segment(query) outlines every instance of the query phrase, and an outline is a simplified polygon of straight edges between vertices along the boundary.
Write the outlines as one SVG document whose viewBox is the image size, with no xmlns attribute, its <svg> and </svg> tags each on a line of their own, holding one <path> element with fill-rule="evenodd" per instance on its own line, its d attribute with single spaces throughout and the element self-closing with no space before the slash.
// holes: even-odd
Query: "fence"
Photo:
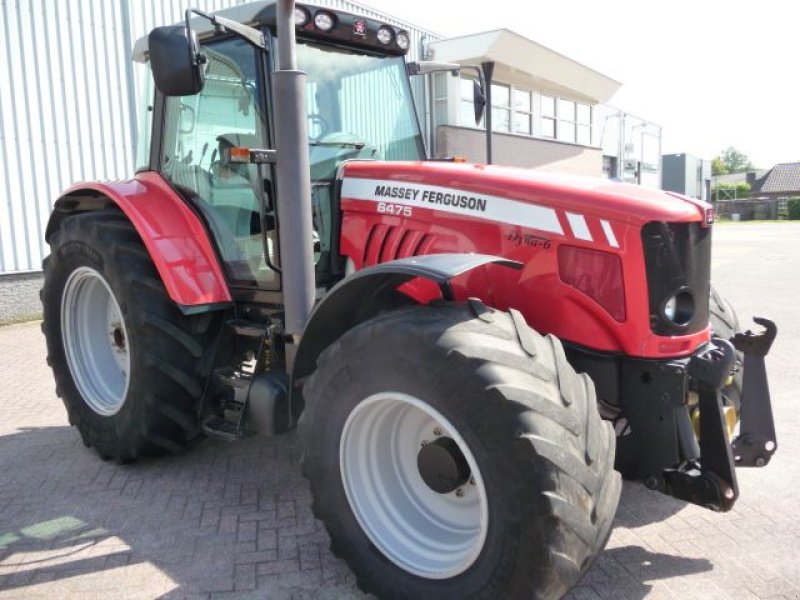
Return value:
<svg viewBox="0 0 800 600">
<path fill-rule="evenodd" d="M 722 200 L 716 203 L 716 213 L 719 218 L 728 219 L 735 218 L 731 215 L 739 215 L 738 220 L 773 220 L 778 218 L 778 201 L 775 199 L 749 199 L 745 200 L 734 200 L 726 201 Z"/>
</svg>

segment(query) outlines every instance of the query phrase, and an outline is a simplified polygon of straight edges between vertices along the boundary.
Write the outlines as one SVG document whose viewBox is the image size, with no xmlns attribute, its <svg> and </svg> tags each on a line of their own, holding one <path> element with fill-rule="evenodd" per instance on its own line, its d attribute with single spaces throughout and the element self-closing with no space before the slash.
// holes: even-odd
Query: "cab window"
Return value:
<svg viewBox="0 0 800 600">
<path fill-rule="evenodd" d="M 255 165 L 230 162 L 228 152 L 232 147 L 267 148 L 267 120 L 261 109 L 264 104 L 258 52 L 242 40 L 233 38 L 204 44 L 203 52 L 206 56 L 204 88 L 198 95 L 167 98 L 160 171 L 175 188 L 191 198 L 208 222 L 229 278 L 235 281 L 269 288 L 278 285 L 278 275 L 269 267 L 264 257 L 265 244 L 272 260 L 276 262 L 277 244 L 273 215 L 267 215 L 265 224 L 267 230 L 266 241 L 262 238 L 261 196 L 264 192 L 264 179 L 269 177 L 269 169 Z"/>
</svg>

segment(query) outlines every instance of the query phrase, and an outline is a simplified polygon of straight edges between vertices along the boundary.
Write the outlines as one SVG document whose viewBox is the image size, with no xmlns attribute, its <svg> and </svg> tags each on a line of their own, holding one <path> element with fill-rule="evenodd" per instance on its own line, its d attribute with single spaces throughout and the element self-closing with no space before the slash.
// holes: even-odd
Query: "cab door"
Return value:
<svg viewBox="0 0 800 600">
<path fill-rule="evenodd" d="M 269 166 L 231 162 L 228 150 L 233 147 L 270 148 L 269 132 L 265 98 L 264 68 L 260 53 L 241 39 L 229 38 L 204 42 L 202 51 L 206 58 L 204 87 L 200 94 L 165 98 L 163 134 L 159 171 L 203 215 L 214 241 L 231 286 L 235 288 L 279 289 L 279 273 L 271 266 L 278 262 L 278 246 L 272 200 L 266 196 L 271 187 L 271 170 Z"/>
</svg>

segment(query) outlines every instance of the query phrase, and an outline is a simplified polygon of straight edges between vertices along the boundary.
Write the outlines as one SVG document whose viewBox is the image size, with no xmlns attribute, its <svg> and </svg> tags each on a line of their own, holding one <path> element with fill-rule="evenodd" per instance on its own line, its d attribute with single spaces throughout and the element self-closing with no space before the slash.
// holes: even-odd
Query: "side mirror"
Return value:
<svg viewBox="0 0 800 600">
<path fill-rule="evenodd" d="M 166 96 L 182 96 L 195 95 L 201 91 L 204 84 L 203 66 L 204 61 L 199 52 L 199 47 L 196 34 L 182 25 L 155 27 L 150 33 L 148 39 L 149 58 L 156 88 Z"/>
<path fill-rule="evenodd" d="M 475 120 L 475 124 L 478 125 L 482 119 L 486 105 L 486 96 L 482 82 L 478 78 L 473 81 L 473 103 Z"/>
</svg>

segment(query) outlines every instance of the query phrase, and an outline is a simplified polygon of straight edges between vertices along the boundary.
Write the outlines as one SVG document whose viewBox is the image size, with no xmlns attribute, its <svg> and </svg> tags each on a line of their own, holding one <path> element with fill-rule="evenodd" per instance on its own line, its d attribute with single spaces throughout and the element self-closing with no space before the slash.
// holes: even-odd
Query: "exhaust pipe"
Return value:
<svg viewBox="0 0 800 600">
<path fill-rule="evenodd" d="M 307 124 L 305 109 L 306 73 L 297 70 L 294 16 L 295 0 L 277 0 L 278 68 L 272 76 L 275 119 L 277 198 L 281 276 L 285 311 L 285 332 L 293 337 L 296 346 L 308 320 L 315 297 L 312 212 Z M 291 361 L 293 354 L 287 347 L 287 360 Z"/>
</svg>

